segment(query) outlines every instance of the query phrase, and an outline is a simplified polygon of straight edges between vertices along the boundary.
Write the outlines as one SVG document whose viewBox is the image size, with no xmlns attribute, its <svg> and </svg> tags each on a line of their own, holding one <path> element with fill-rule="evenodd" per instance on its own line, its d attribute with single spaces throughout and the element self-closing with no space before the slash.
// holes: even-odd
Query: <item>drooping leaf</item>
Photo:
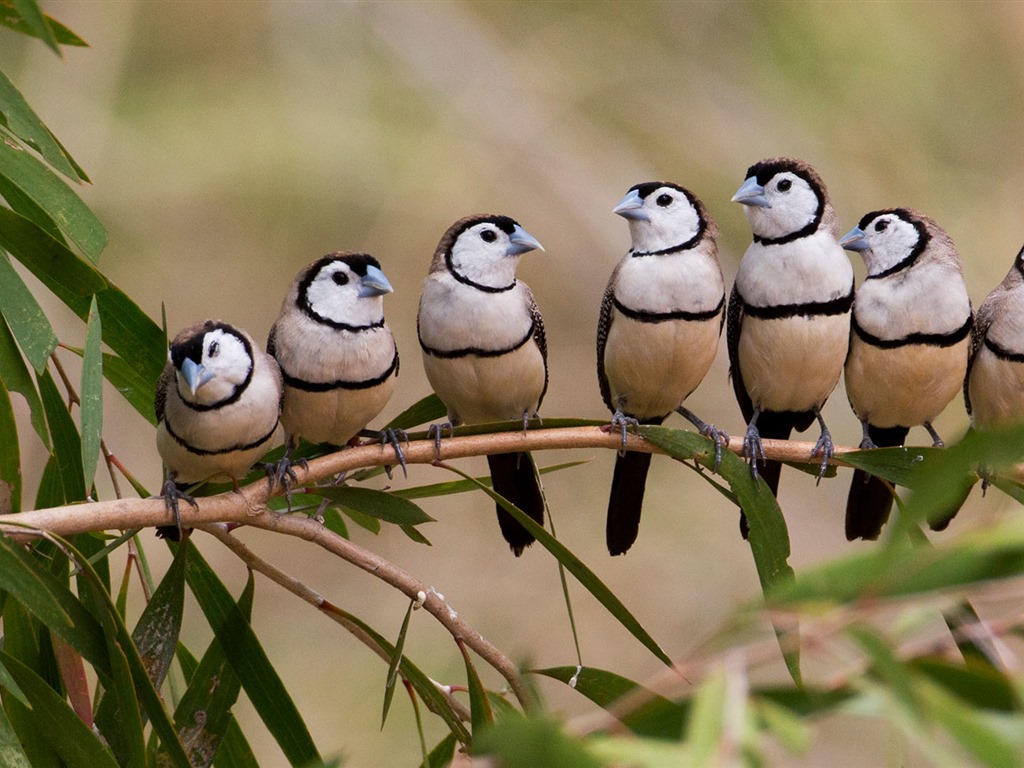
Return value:
<svg viewBox="0 0 1024 768">
<path fill-rule="evenodd" d="M 0 514 L 8 514 L 21 511 L 21 496 L 22 486 L 18 434 L 13 409 L 4 380 L 0 375 Z"/>
<path fill-rule="evenodd" d="M 54 169 L 75 181 L 88 179 L 79 176 L 75 166 L 66 154 L 64 149 L 34 112 L 14 85 L 4 74 L 0 71 L 0 124 L 4 125 L 16 136 L 37 151 Z"/>
<path fill-rule="evenodd" d="M 94 720 L 84 661 L 80 655 L 66 643 L 55 633 L 52 637 L 53 649 L 60 673 L 60 677 L 69 702 L 76 714 L 87 725 L 92 727 Z"/>
<path fill-rule="evenodd" d="M 473 482 L 507 511 L 535 537 L 536 541 L 551 553 L 619 622 L 628 631 L 660 660 L 667 665 L 672 666 L 671 659 L 660 646 L 611 590 L 573 553 L 521 510 L 488 487 L 477 481 L 457 468 L 446 463 L 445 467 L 469 481 Z"/>
<path fill-rule="evenodd" d="M 29 199 L 54 221 L 62 233 L 78 246 L 86 257 L 95 264 L 107 241 L 107 233 L 99 220 L 72 189 L 39 160 L 28 152 L 5 141 L 0 141 L 0 176 L 4 177 L 23 195 Z M 45 230 L 46 222 L 38 222 Z M 13 202 L 12 207 L 18 208 Z"/>
<path fill-rule="evenodd" d="M 447 412 L 445 407 L 438 397 L 433 393 L 418 401 L 395 417 L 385 425 L 386 429 L 406 430 L 418 425 L 444 418 Z"/>
<path fill-rule="evenodd" d="M 559 680 L 568 685 L 572 684 L 573 689 L 616 716 L 636 735 L 664 739 L 680 739 L 689 707 L 671 701 L 616 673 L 591 667 L 556 667 L 552 668 L 532 670 L 533 674 L 539 674 Z M 624 698 L 636 696 L 636 706 L 624 710 Z"/>
<path fill-rule="evenodd" d="M 140 414 L 151 424 L 155 426 L 157 422 L 154 405 L 154 392 L 152 384 L 139 375 L 136 370 L 119 357 L 104 352 L 102 368 L 104 377 L 127 401 Z"/>
<path fill-rule="evenodd" d="M 221 642 L 230 663 L 258 714 L 292 765 L 304 765 L 321 759 L 302 717 L 266 655 L 257 637 L 225 587 L 196 549 L 189 554 L 186 570 L 187 583 L 199 603 L 208 622 Z"/>
<path fill-rule="evenodd" d="M 412 502 L 390 493 L 367 488 L 344 486 L 312 487 L 309 493 L 329 499 L 345 508 L 383 521 L 399 525 L 417 525 L 434 520 Z"/>
<path fill-rule="evenodd" d="M 38 5 L 36 0 L 13 0 L 14 7 L 23 21 L 28 27 L 33 35 L 40 39 L 57 54 L 61 55 L 55 36 L 46 21 Z"/>
<path fill-rule="evenodd" d="M 102 370 L 103 360 L 101 350 L 102 325 L 95 298 L 93 298 L 87 325 L 87 333 L 79 395 L 82 450 L 82 461 L 86 489 L 92 488 L 99 459 L 103 425 Z"/>
<path fill-rule="evenodd" d="M 53 689 L 31 669 L 4 652 L 0 652 L 0 660 L 12 675 L 31 702 L 33 715 L 46 724 L 46 734 L 53 749 L 67 765 L 95 768 L 120 768 L 109 750 L 87 725 L 83 723 L 57 692 Z"/>
<path fill-rule="evenodd" d="M 76 255 L 62 242 L 35 222 L 11 209 L 0 207 L 0 245 L 47 285 L 59 298 L 66 301 L 65 297 L 86 298 L 109 287 L 108 281 L 92 264 Z M 88 312 L 89 305 L 87 301 L 79 316 Z"/>
<path fill-rule="evenodd" d="M 5 711 L 0 707 L 0 764 L 8 768 L 32 768 L 31 764 L 11 723 Z M 11 677 L 11 684 L 16 685 Z"/>
<path fill-rule="evenodd" d="M 399 666 L 403 653 L 404 646 L 413 609 L 416 602 L 411 600 L 404 617 L 387 672 L 381 724 L 382 730 L 386 721 L 395 690 Z"/>
<path fill-rule="evenodd" d="M 25 22 L 17 11 L 12 0 L 0 0 L 0 25 L 37 38 L 30 26 Z M 50 28 L 58 42 L 63 45 L 67 45 L 87 47 L 88 45 L 84 40 L 58 21 L 49 16 L 45 16 Z"/>
<path fill-rule="evenodd" d="M 5 322 L 0 322 L 0 377 L 9 392 L 16 392 L 23 396 L 29 408 L 31 424 L 46 448 L 50 449 L 50 441 L 42 404 L 31 375 L 12 335 Z"/>
<path fill-rule="evenodd" d="M 37 373 L 41 373 L 57 344 L 57 338 L 45 314 L 21 278 L 14 269 L 6 254 L 0 253 L 0 311 L 26 357 Z"/>
<path fill-rule="evenodd" d="M 53 442 L 53 450 L 60 472 L 59 476 L 64 488 L 64 499 L 69 502 L 84 500 L 86 496 L 82 458 L 81 440 L 76 427 L 49 371 L 45 371 L 37 379 Z"/>
<path fill-rule="evenodd" d="M 494 724 L 494 716 L 484 688 L 471 657 L 468 647 L 463 642 L 457 641 L 464 659 L 467 676 L 467 685 L 469 693 L 470 703 L 471 722 L 474 740 L 480 736 L 487 728 Z"/>
<path fill-rule="evenodd" d="M 483 732 L 478 739 L 474 739 L 474 755 L 493 755 L 499 758 L 502 768 L 536 768 L 540 766 L 557 766 L 561 768 L 603 768 L 606 764 L 586 750 L 583 741 L 568 736 L 559 725 L 550 720 L 539 718 L 506 718 Z"/>
</svg>

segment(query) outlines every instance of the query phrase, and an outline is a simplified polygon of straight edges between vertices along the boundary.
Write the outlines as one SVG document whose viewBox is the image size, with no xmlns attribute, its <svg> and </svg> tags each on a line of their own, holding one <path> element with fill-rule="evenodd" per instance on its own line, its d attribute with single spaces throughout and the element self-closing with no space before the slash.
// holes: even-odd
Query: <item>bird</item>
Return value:
<svg viewBox="0 0 1024 768">
<path fill-rule="evenodd" d="M 302 437 L 311 442 L 343 446 L 362 433 L 394 444 L 400 463 L 404 460 L 394 432 L 364 432 L 364 428 L 381 412 L 390 399 L 401 363 L 394 337 L 384 318 L 383 296 L 394 291 L 375 256 L 351 251 L 331 252 L 304 267 L 293 280 L 268 336 L 267 351 L 281 367 L 284 396 L 281 420 L 287 436 L 286 458 L 276 467 L 277 478 L 287 484 L 291 462 L 288 456 Z"/>
<path fill-rule="evenodd" d="M 273 444 L 278 427 L 282 402 L 282 378 L 276 361 L 256 346 L 248 333 L 220 320 L 208 319 L 185 328 L 172 340 L 166 365 L 158 381 L 155 396 L 155 410 L 158 421 L 156 445 L 168 475 L 162 492 L 168 509 L 173 516 L 175 525 L 158 527 L 158 534 L 176 540 L 182 536 L 179 499 L 196 506 L 194 499 L 183 490 L 185 486 L 202 481 L 225 478 L 235 485 Z"/>
<path fill-rule="evenodd" d="M 703 379 L 714 360 L 725 317 L 724 282 L 717 255 L 717 226 L 700 200 L 687 189 L 671 182 L 655 181 L 634 185 L 612 211 L 628 220 L 632 247 L 614 268 L 602 299 L 597 332 L 597 373 L 603 402 L 613 414 L 612 426 L 622 428 L 623 446 L 628 425 L 661 423 L 676 410 L 716 443 L 716 470 L 729 437 L 682 405 Z M 606 545 L 612 556 L 626 553 L 637 538 L 647 473 L 653 456 L 649 453 L 621 451 L 616 460 L 607 512 Z"/>
<path fill-rule="evenodd" d="M 964 386 L 964 398 L 967 411 L 971 418 L 971 428 L 982 431 L 1024 424 L 1024 247 L 1022 247 L 1004 279 L 985 299 L 977 310 Z M 988 484 L 987 472 L 982 470 L 983 490 Z"/>
<path fill-rule="evenodd" d="M 530 417 L 536 416 L 548 387 L 547 346 L 542 316 L 530 288 L 515 277 L 520 256 L 543 246 L 512 218 L 503 215 L 479 214 L 459 219 L 443 234 L 432 259 L 419 302 L 417 328 L 424 368 L 430 385 L 447 409 L 448 422 L 434 433 L 439 436 L 444 427 L 515 419 L 522 420 L 524 430 Z M 530 453 L 518 452 L 487 456 L 494 491 L 518 507 L 541 526 L 544 520 L 544 501 L 535 474 L 535 467 Z M 533 535 L 498 504 L 496 508 L 501 533 L 517 558 L 534 540 Z"/>
<path fill-rule="evenodd" d="M 825 184 L 812 166 L 800 159 L 781 157 L 761 161 L 748 168 L 745 180 L 731 200 L 742 204 L 754 237 L 743 255 L 728 305 L 727 340 L 732 386 L 747 425 L 743 451 L 756 480 L 759 462 L 764 463 L 760 473 L 773 494 L 777 492 L 781 463 L 765 460 L 761 438 L 788 439 L 792 430 L 805 431 L 816 419 L 822 431 L 811 455 L 821 454 L 820 479 L 834 450 L 831 437 L 820 411 L 840 378 L 848 346 L 854 281 L 852 266 L 838 242 L 838 224 Z M 746 519 L 741 517 L 741 532 L 746 536 Z"/>
<path fill-rule="evenodd" d="M 868 273 L 855 295 L 849 353 L 845 367 L 845 382 L 848 399 L 863 429 L 861 449 L 902 446 L 912 426 L 923 425 L 937 447 L 944 444 L 931 423 L 959 393 L 966 375 L 973 315 L 959 256 L 951 238 L 933 219 L 911 208 L 893 208 L 869 212 L 839 241 L 844 248 L 862 254 Z M 890 514 L 894 498 L 884 482 L 861 470 L 855 470 L 847 501 L 845 530 L 848 539 L 877 539 Z"/>
</svg>

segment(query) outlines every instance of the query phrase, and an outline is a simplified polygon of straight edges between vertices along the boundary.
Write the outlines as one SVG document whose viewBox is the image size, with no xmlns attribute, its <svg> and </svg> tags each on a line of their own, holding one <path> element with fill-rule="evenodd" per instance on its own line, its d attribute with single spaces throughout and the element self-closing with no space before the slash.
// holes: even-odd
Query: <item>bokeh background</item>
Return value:
<svg viewBox="0 0 1024 768">
<path fill-rule="evenodd" d="M 766 156 L 795 155 L 812 162 L 825 179 L 844 229 L 870 210 L 899 204 L 920 208 L 949 230 L 959 247 L 975 306 L 1000 281 L 1024 239 L 1024 3 L 513 2 L 124 2 L 43 2 L 93 47 L 55 57 L 41 45 L 0 29 L 0 65 L 95 181 L 80 193 L 106 224 L 111 239 L 100 266 L 158 322 L 164 304 L 171 332 L 208 315 L 225 318 L 263 339 L 298 268 L 329 251 L 352 248 L 377 254 L 396 291 L 385 303 L 405 363 L 386 420 L 428 392 L 414 329 L 419 288 L 437 241 L 452 221 L 472 212 L 509 213 L 547 248 L 523 258 L 519 274 L 535 292 L 548 326 L 551 384 L 541 415 L 603 418 L 593 351 L 598 305 L 608 274 L 629 245 L 627 226 L 610 209 L 635 182 L 666 178 L 692 188 L 719 221 L 722 267 L 730 282 L 750 237 L 741 208 L 729 202 L 748 165 Z M 593 457 L 589 465 L 547 477 L 546 487 L 560 537 L 604 579 L 673 656 L 685 658 L 760 590 L 748 548 L 738 535 L 736 511 L 705 483 L 668 460 L 654 462 L 639 541 L 626 557 L 610 559 L 603 548 L 604 513 L 613 457 L 605 452 L 540 455 L 541 464 Z M 434 546 L 422 548 L 391 528 L 376 537 L 356 527 L 354 538 L 440 590 L 463 617 L 514 657 L 541 666 L 576 663 L 555 562 L 541 549 L 514 560 L 499 537 L 490 502 L 476 494 L 423 503 L 438 521 L 424 529 Z M 343 754 L 352 766 L 416 765 L 419 749 L 407 700 L 399 695 L 384 731 L 379 726 L 385 667 L 360 644 L 305 605 L 261 578 L 253 622 L 325 754 Z M 305 544 L 244 530 L 239 535 L 273 562 L 392 637 L 398 630 L 407 601 L 370 577 Z M 788 471 L 780 485 L 797 569 L 860 546 L 844 542 L 842 516 L 849 474 L 815 485 L 812 477 Z M 886 723 L 843 714 L 820 723 L 807 756 L 778 755 L 778 765 L 922 765 L 920 756 Z M 571 587 L 585 662 L 643 680 L 660 668 L 582 589 Z M 161 477 L 151 427 L 108 391 L 106 441 L 152 489 Z M 459 683 L 465 674 L 453 643 L 428 617 L 416 614 L 406 650 L 436 680 Z M 724 338 L 716 364 L 688 405 L 735 435 L 743 425 L 728 385 Z M 1004 496 L 973 497 L 946 535 L 951 537 L 1013 511 Z M 857 444 L 861 433 L 840 386 L 824 412 L 838 443 Z M 238 714 L 265 766 L 285 763 L 244 700 Z M 540 683 L 548 703 L 570 720 L 593 710 L 559 684 Z M 242 566 L 212 541 L 198 542 L 236 592 L 246 577 Z M 968 425 L 962 403 L 955 400 L 936 424 L 949 441 Z M 200 650 L 210 637 L 193 603 L 185 641 Z M 415 466 L 395 487 L 447 480 L 440 470 Z M 85 331 L 53 301 L 63 340 L 80 343 Z M 28 499 L 45 457 L 34 447 L 26 465 Z M 159 569 L 164 553 L 155 540 L 149 547 Z M 782 679 L 782 664 L 758 674 Z M 827 675 L 827 658 L 807 663 Z M 431 743 L 444 731 L 428 721 Z"/>
</svg>

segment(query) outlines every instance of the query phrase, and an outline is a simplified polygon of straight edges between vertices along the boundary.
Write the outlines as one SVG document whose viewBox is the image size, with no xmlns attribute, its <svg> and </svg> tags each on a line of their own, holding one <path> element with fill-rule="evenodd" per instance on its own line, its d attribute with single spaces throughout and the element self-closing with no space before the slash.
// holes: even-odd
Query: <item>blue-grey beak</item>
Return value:
<svg viewBox="0 0 1024 768">
<path fill-rule="evenodd" d="M 841 238 L 839 242 L 844 249 L 852 251 L 861 252 L 870 249 L 870 245 L 866 238 L 866 233 L 858 226 L 852 229 Z"/>
<path fill-rule="evenodd" d="M 637 190 L 630 190 L 613 209 L 613 213 L 617 214 L 631 220 L 644 221 L 650 221 L 650 216 L 644 208 L 644 202 Z"/>
<path fill-rule="evenodd" d="M 200 363 L 197 363 L 190 358 L 185 358 L 182 364 L 181 372 L 192 395 L 194 395 L 199 388 L 211 380 L 215 374 Z"/>
<path fill-rule="evenodd" d="M 510 243 L 506 251 L 506 256 L 517 256 L 533 250 L 544 250 L 539 241 L 517 224 L 509 238 Z"/>
<path fill-rule="evenodd" d="M 381 269 L 371 265 L 367 265 L 366 274 L 361 278 L 358 293 L 359 298 L 377 296 L 393 292 L 393 288 Z"/>
<path fill-rule="evenodd" d="M 764 187 L 758 183 L 756 177 L 752 176 L 745 180 L 741 186 L 730 200 L 749 206 L 753 206 L 766 208 L 770 208 L 771 206 L 766 196 Z"/>
</svg>

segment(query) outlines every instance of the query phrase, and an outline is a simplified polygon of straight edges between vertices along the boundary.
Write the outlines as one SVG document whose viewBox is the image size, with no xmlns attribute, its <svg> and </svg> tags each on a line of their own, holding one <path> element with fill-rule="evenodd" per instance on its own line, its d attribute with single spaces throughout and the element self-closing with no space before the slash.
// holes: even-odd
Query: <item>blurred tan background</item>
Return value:
<svg viewBox="0 0 1024 768">
<path fill-rule="evenodd" d="M 59 60 L 39 44 L 1 30 L 0 64 L 95 182 L 81 193 L 110 230 L 101 267 L 158 321 L 165 302 L 171 332 L 205 316 L 220 316 L 264 339 L 296 270 L 332 249 L 361 249 L 377 255 L 396 290 L 385 304 L 404 359 L 398 389 L 382 421 L 428 393 L 414 330 L 419 287 L 438 239 L 451 222 L 469 212 L 511 214 L 547 248 L 522 259 L 520 273 L 537 295 L 548 327 L 551 385 L 541 415 L 603 418 L 593 354 L 598 303 L 609 273 L 629 245 L 627 226 L 610 209 L 633 183 L 662 178 L 684 184 L 703 199 L 720 225 L 723 269 L 730 283 L 750 236 L 740 206 L 728 202 L 750 163 L 784 153 L 809 160 L 825 178 L 844 230 L 869 210 L 896 205 L 919 207 L 945 227 L 958 243 L 975 305 L 1000 281 L 1024 239 L 1024 58 L 1024 5 L 1016 3 L 773 3 L 153 2 L 44 2 L 42 7 L 92 43 Z M 541 465 L 594 456 L 591 464 L 546 478 L 559 536 L 610 585 L 671 655 L 682 658 L 760 591 L 749 550 L 737 533 L 737 511 L 678 464 L 654 462 L 640 538 L 627 557 L 612 559 L 604 552 L 604 513 L 613 457 L 606 453 L 539 455 Z M 539 666 L 576 663 L 554 560 L 537 547 L 515 561 L 499 537 L 491 503 L 479 495 L 423 502 L 438 522 L 423 528 L 434 547 L 416 546 L 396 529 L 375 537 L 355 527 L 354 538 L 439 589 L 464 618 L 512 655 Z M 254 623 L 325 755 L 343 754 L 353 766 L 416 765 L 420 754 L 407 698 L 398 696 L 384 731 L 378 730 L 386 667 L 346 633 L 274 585 L 260 578 Z M 255 550 L 394 638 L 407 601 L 367 576 L 304 543 L 240 531 Z M 847 545 L 841 520 L 849 473 L 815 487 L 812 477 L 787 471 L 780 487 L 797 569 L 867 544 Z M 845 716 L 822 722 L 807 757 L 779 756 L 779 765 L 924 765 L 887 724 Z M 585 662 L 643 680 L 660 666 L 580 588 L 571 585 Z M 106 441 L 155 490 L 161 477 L 152 429 L 108 390 Z M 455 684 L 465 676 L 456 648 L 428 617 L 416 614 L 406 651 L 432 678 Z M 687 405 L 735 435 L 743 426 L 729 386 L 724 337 L 715 367 Z M 1004 496 L 974 497 L 945 536 L 954 536 L 1012 510 Z M 857 444 L 861 432 L 840 388 L 824 413 L 838 443 Z M 285 764 L 247 703 L 241 704 L 242 725 L 266 766 Z M 550 705 L 569 719 L 592 710 L 582 698 L 553 683 L 539 683 Z M 236 593 L 245 578 L 243 567 L 210 540 L 198 542 Z M 956 400 L 936 425 L 950 442 L 967 427 L 963 404 Z M 198 652 L 210 638 L 197 607 L 189 603 L 186 641 Z M 83 328 L 51 301 L 63 341 L 81 343 Z M 27 499 L 33 498 L 42 449 L 26 446 Z M 450 480 L 439 470 L 415 466 L 401 486 Z M 827 675 L 827 660 L 807 654 L 808 668 Z M 152 557 L 161 568 L 165 552 L 146 534 Z M 436 743 L 444 728 L 430 719 L 427 742 Z M 781 664 L 759 676 L 782 679 Z"/>
</svg>

